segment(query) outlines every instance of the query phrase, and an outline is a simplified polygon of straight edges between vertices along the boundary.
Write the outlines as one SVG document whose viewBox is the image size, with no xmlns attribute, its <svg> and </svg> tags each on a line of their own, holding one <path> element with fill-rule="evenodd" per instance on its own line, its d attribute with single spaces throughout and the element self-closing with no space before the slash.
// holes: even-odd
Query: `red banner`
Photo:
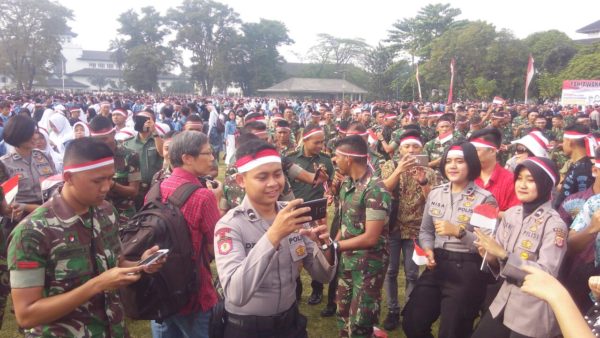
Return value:
<svg viewBox="0 0 600 338">
<path fill-rule="evenodd" d="M 448 99 L 447 104 L 449 105 L 452 103 L 453 99 L 453 85 L 455 70 L 455 60 L 453 57 L 450 64 L 450 70 L 451 74 L 450 85 L 448 95 Z"/>
</svg>

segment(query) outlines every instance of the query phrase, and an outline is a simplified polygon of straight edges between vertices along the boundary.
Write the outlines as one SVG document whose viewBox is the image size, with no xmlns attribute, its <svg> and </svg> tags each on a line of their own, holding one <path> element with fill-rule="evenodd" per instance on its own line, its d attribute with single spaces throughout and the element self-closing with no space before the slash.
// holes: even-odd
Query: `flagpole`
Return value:
<svg viewBox="0 0 600 338">
<path fill-rule="evenodd" d="M 419 66 L 417 62 L 416 69 L 416 79 L 418 87 L 419 99 L 420 102 L 422 102 L 422 95 L 420 83 L 419 76 Z"/>
<path fill-rule="evenodd" d="M 455 59 L 453 58 L 451 59 L 450 68 L 451 74 L 450 85 L 448 94 L 448 98 L 447 105 L 451 105 L 453 100 L 453 87 L 455 68 Z"/>
</svg>

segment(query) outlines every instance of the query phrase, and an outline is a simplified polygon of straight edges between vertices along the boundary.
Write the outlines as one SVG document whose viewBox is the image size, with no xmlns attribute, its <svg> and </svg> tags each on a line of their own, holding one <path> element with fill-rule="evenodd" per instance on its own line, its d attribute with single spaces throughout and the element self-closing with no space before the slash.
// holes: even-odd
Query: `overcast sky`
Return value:
<svg viewBox="0 0 600 338">
<path fill-rule="evenodd" d="M 227 4 L 240 14 L 241 19 L 246 22 L 256 22 L 261 18 L 279 20 L 285 23 L 295 44 L 280 49 L 286 60 L 293 62 L 301 61 L 309 48 L 315 44 L 317 33 L 327 33 L 337 37 L 354 38 L 362 38 L 372 45 L 387 37 L 387 32 L 395 21 L 415 16 L 420 8 L 435 1 L 375 0 L 360 1 L 346 0 L 228 0 L 220 2 Z M 557 2 L 530 0 L 507 0 L 497 1 L 475 0 L 454 0 L 449 1 L 453 7 L 461 9 L 462 13 L 458 19 L 483 20 L 494 24 L 498 30 L 504 28 L 510 29 L 518 38 L 523 38 L 532 33 L 556 28 L 575 39 L 586 37 L 574 32 L 578 29 L 600 19 L 600 2 L 596 0 L 573 0 Z M 73 30 L 79 36 L 74 40 L 85 49 L 94 50 L 108 50 L 109 41 L 115 38 L 118 25 L 116 20 L 119 14 L 131 8 L 138 10 L 145 6 L 155 6 L 163 15 L 168 8 L 177 6 L 182 1 L 136 0 L 57 0 L 62 4 L 74 11 L 74 19 L 70 24 Z"/>
</svg>

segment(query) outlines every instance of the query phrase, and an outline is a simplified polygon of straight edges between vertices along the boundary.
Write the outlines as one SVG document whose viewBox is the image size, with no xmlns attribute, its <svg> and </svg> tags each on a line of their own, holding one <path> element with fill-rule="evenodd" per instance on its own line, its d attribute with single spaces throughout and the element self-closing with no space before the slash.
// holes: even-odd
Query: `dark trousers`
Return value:
<svg viewBox="0 0 600 338">
<path fill-rule="evenodd" d="M 503 311 L 494 319 L 491 314 L 488 310 L 479 323 L 479 324 L 471 338 L 530 338 L 527 336 L 525 336 L 512 331 L 507 327 L 503 323 Z"/>
<path fill-rule="evenodd" d="M 307 338 L 307 318 L 300 313 L 296 304 L 291 309 L 286 312 L 284 316 L 291 316 L 286 318 L 279 318 L 273 322 L 274 316 L 232 316 L 230 313 L 225 328 L 224 338 Z"/>
<path fill-rule="evenodd" d="M 485 295 L 486 286 L 484 273 L 480 271 L 481 258 L 476 254 L 464 254 L 435 249 L 436 267 L 432 270 L 425 270 L 420 277 L 403 311 L 403 330 L 408 338 L 433 338 L 430 327 L 440 317 L 439 338 L 463 338 L 471 336 L 474 321 L 477 316 Z"/>
</svg>

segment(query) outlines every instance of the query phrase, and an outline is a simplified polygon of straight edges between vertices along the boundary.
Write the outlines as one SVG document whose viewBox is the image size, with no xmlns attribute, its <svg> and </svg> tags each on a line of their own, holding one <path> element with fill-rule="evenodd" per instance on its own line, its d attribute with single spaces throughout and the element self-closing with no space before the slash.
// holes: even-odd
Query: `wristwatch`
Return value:
<svg viewBox="0 0 600 338">
<path fill-rule="evenodd" d="M 456 237 L 456 238 L 461 239 L 466 235 L 466 230 L 465 226 L 461 224 L 460 226 L 459 224 L 459 232 L 457 236 Z"/>
</svg>

